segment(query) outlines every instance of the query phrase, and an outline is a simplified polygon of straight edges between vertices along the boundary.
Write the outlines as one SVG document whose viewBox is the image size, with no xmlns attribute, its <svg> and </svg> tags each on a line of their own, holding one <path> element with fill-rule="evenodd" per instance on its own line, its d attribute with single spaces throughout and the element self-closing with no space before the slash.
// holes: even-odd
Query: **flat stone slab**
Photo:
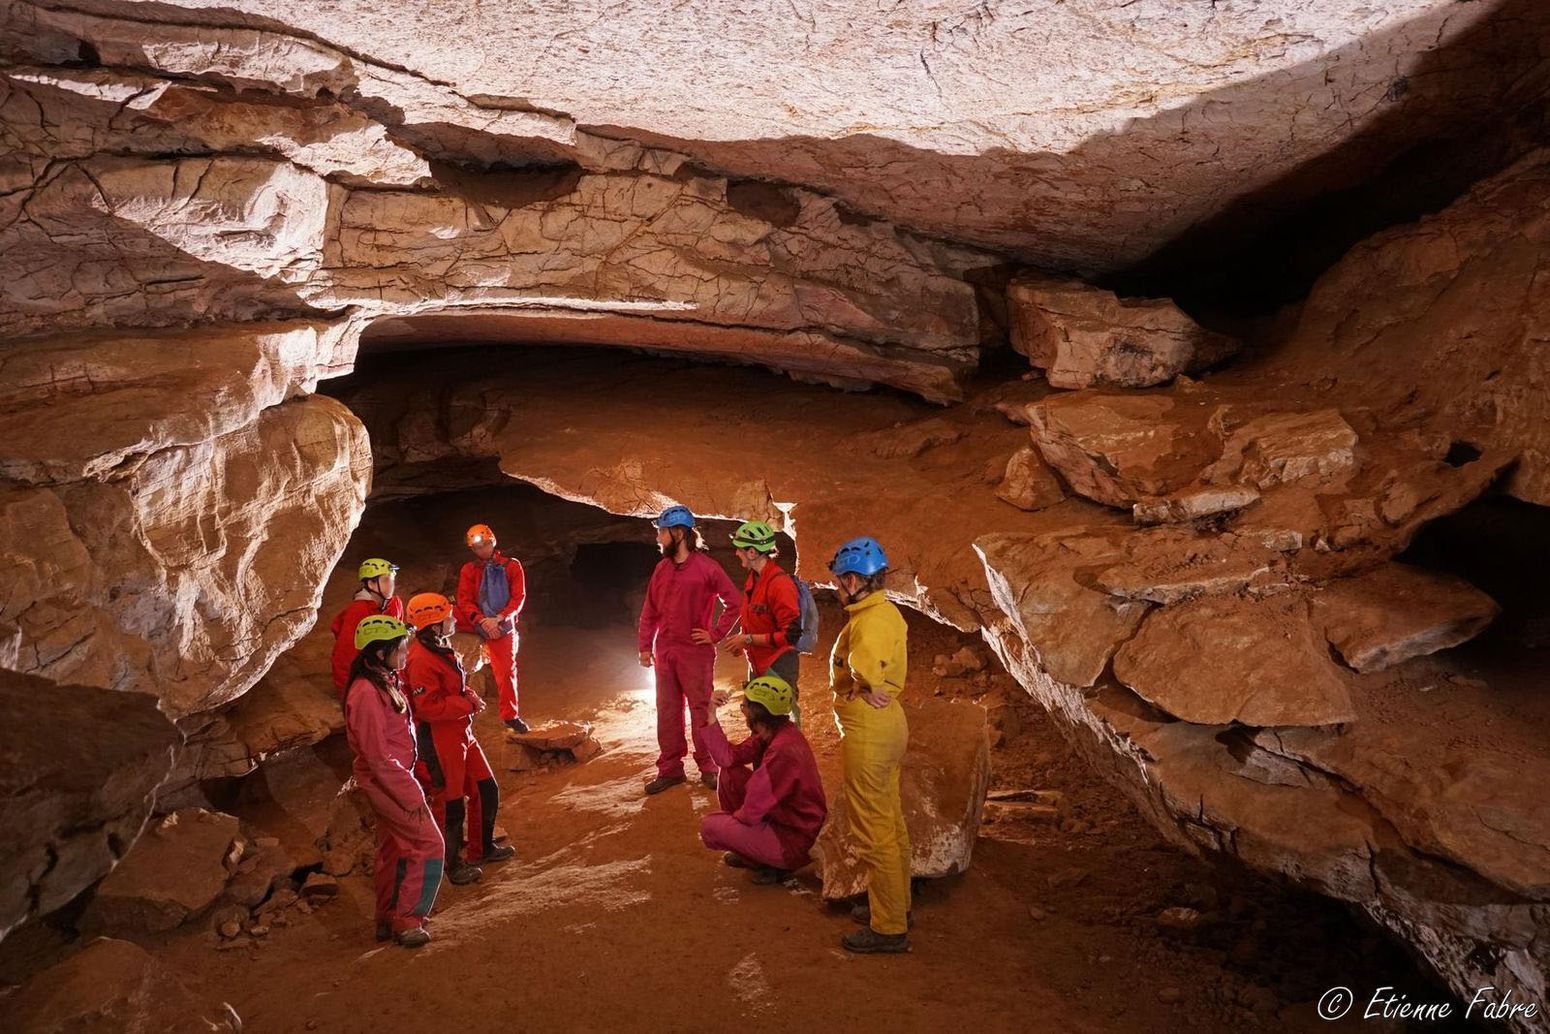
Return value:
<svg viewBox="0 0 1550 1034">
<path fill-rule="evenodd" d="M 1492 598 L 1464 580 L 1392 562 L 1359 576 L 1333 582 L 1314 599 L 1314 616 L 1323 623 L 1325 634 L 1347 664 L 1358 672 L 1381 671 L 1409 659 L 1459 645 L 1482 632 L 1501 610 Z"/>
<path fill-rule="evenodd" d="M 1330 660 L 1323 636 L 1310 617 L 1308 602 L 1298 594 L 1288 593 L 1261 599 L 1207 597 L 1156 610 L 1145 619 L 1137 635 L 1121 648 L 1114 659 L 1115 676 L 1150 703 L 1185 721 L 1211 726 L 1236 722 L 1253 726 L 1316 726 L 1352 722 L 1356 716 L 1341 670 Z"/>
</svg>

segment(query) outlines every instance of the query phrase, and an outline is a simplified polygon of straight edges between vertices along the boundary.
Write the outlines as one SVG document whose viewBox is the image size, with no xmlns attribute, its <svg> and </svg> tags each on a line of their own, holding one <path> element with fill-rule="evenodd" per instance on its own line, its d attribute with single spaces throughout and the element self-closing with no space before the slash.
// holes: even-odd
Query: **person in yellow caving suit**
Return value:
<svg viewBox="0 0 1550 1034">
<path fill-rule="evenodd" d="M 883 590 L 888 560 L 877 540 L 861 536 L 842 545 L 829 565 L 849 619 L 839 634 L 831 655 L 830 678 L 835 697 L 835 713 L 842 737 L 843 792 L 851 835 L 868 871 L 868 903 L 858 906 L 851 915 L 865 927 L 842 938 L 843 948 L 856 953 L 896 953 L 908 951 L 907 933 L 910 920 L 911 849 L 900 798 L 900 765 L 908 744 L 908 725 L 899 698 L 905 684 L 907 631 L 905 619 Z"/>
</svg>

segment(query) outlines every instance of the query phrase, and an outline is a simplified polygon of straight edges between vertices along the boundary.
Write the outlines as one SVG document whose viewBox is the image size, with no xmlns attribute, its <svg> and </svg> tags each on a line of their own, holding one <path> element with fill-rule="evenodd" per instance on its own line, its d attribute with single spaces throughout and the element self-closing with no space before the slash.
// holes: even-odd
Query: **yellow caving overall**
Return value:
<svg viewBox="0 0 1550 1034">
<path fill-rule="evenodd" d="M 900 798 L 900 765 L 909 741 L 906 717 L 898 699 L 905 685 L 907 629 L 903 615 L 882 591 L 876 591 L 847 607 L 848 621 L 839 634 L 831 654 L 830 677 L 835 696 L 834 708 L 842 737 L 843 792 L 853 839 L 868 870 L 868 889 L 872 929 L 879 934 L 905 934 L 910 906 L 911 849 Z M 862 697 L 868 691 L 890 697 L 887 707 L 875 708 Z"/>
</svg>

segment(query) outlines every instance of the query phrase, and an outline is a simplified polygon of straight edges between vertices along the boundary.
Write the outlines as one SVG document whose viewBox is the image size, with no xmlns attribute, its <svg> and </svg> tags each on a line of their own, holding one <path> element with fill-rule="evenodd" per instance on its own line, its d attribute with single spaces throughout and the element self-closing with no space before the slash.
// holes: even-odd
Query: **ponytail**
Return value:
<svg viewBox="0 0 1550 1034">
<path fill-rule="evenodd" d="M 348 699 L 348 688 L 361 678 L 370 683 L 380 692 L 388 696 L 395 710 L 402 714 L 408 711 L 408 701 L 399 685 L 397 672 L 388 667 L 387 657 L 398 645 L 399 640 L 378 640 L 367 644 L 357 655 L 352 663 L 347 681 L 346 699 Z"/>
</svg>

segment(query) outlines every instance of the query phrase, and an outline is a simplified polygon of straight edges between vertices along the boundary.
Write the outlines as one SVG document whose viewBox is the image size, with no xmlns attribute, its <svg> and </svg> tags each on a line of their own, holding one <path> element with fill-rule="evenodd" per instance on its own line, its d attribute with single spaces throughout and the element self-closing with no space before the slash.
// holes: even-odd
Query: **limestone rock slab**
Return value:
<svg viewBox="0 0 1550 1034">
<path fill-rule="evenodd" d="M 1501 610 L 1491 598 L 1462 579 L 1393 562 L 1358 576 L 1333 582 L 1314 599 L 1314 618 L 1323 624 L 1326 635 L 1348 665 L 1359 672 L 1380 671 L 1415 657 L 1456 646 L 1480 634 Z"/>
<path fill-rule="evenodd" d="M 1032 440 L 1045 460 L 1055 469 L 1073 492 L 1100 503 L 1129 510 L 1141 498 L 1167 495 L 1188 485 L 1208 463 L 1220 456 L 1221 442 L 1205 428 L 1209 414 L 1186 400 L 1163 394 L 1115 394 L 1090 391 L 1046 399 L 1028 407 Z"/>
<path fill-rule="evenodd" d="M 1219 726 L 1232 722 L 1253 726 L 1326 725 L 1355 721 L 1356 714 L 1340 670 L 1330 661 L 1322 638 L 1311 619 L 1307 602 L 1293 593 L 1255 600 L 1207 597 L 1164 608 L 1149 615 L 1134 638 L 1120 648 L 1113 661 L 1116 678 L 1151 703 L 1186 722 Z"/>
<path fill-rule="evenodd" d="M 1119 598 L 1089 586 L 1083 577 L 1124 559 L 1118 536 L 1080 532 L 1069 534 L 983 536 L 973 546 L 983 563 L 996 602 L 1016 625 L 1025 642 L 1036 651 L 1040 665 L 1057 679 L 1079 686 L 1091 686 L 1101 677 L 1116 649 L 1136 631 L 1150 605 L 1146 602 Z"/>
</svg>

